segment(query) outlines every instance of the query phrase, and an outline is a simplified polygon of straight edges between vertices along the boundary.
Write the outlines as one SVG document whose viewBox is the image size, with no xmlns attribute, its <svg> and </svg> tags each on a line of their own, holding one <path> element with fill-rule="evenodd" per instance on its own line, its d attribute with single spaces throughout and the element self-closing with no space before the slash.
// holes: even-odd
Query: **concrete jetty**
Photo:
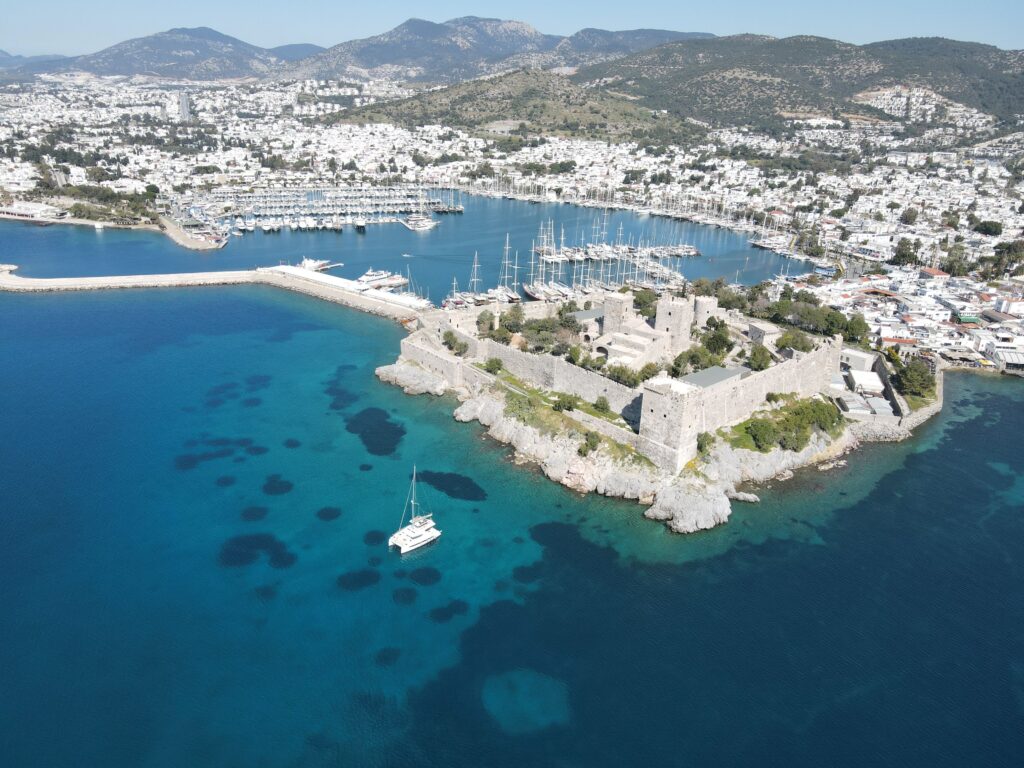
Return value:
<svg viewBox="0 0 1024 768">
<path fill-rule="evenodd" d="M 270 285 L 351 307 L 369 313 L 402 321 L 416 318 L 420 312 L 431 307 L 428 301 L 404 294 L 396 294 L 368 287 L 360 282 L 290 266 L 281 266 L 235 271 L 140 275 L 46 278 L 26 278 L 14 274 L 17 265 L 0 265 L 0 291 L 28 293 L 141 288 L 166 288 L 252 284 Z"/>
</svg>

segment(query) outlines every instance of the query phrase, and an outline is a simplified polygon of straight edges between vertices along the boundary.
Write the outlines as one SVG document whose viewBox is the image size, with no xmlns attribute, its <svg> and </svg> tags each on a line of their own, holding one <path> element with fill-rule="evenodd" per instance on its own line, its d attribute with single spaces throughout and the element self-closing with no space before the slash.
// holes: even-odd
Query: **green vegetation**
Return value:
<svg viewBox="0 0 1024 768">
<path fill-rule="evenodd" d="M 907 398 L 913 397 L 925 399 L 934 397 L 936 384 L 935 377 L 927 363 L 919 357 L 913 357 L 908 363 L 897 365 L 897 372 L 894 382 L 897 390 Z"/>
<path fill-rule="evenodd" d="M 984 235 L 993 236 L 998 236 L 1002 234 L 1003 230 L 1002 222 L 987 220 L 985 221 L 980 221 L 973 226 L 973 231 Z"/>
<path fill-rule="evenodd" d="M 443 334 L 443 345 L 458 356 L 464 356 L 469 350 L 468 342 L 460 341 L 453 331 L 449 330 Z"/>
<path fill-rule="evenodd" d="M 814 347 L 814 343 L 807 334 L 800 330 L 791 328 L 786 330 L 779 338 L 776 343 L 776 348 L 780 350 L 785 349 L 791 349 L 802 352 L 810 352 Z"/>
<path fill-rule="evenodd" d="M 748 362 L 749 367 L 754 371 L 761 371 L 766 369 L 771 366 L 772 360 L 771 355 L 763 345 L 757 344 L 753 348 L 749 357 Z"/>
<path fill-rule="evenodd" d="M 707 456 L 714 444 L 716 439 L 712 433 L 706 432 L 700 432 L 697 437 L 697 450 L 701 456 Z"/>
<path fill-rule="evenodd" d="M 1012 241 L 1006 241 L 996 244 L 994 256 L 981 259 L 982 274 L 985 279 L 1000 279 L 1007 273 L 1013 276 L 1024 274 L 1024 239 Z"/>
<path fill-rule="evenodd" d="M 648 363 L 638 371 L 623 365 L 612 365 L 605 368 L 605 374 L 612 380 L 631 388 L 635 388 L 648 379 L 652 378 L 660 372 L 661 367 L 654 363 Z"/>
<path fill-rule="evenodd" d="M 843 423 L 841 412 L 834 404 L 816 399 L 794 399 L 766 415 L 752 418 L 733 428 L 730 437 L 730 444 L 735 448 L 768 452 L 777 446 L 785 450 L 800 451 L 807 446 L 813 433 L 817 431 L 836 437 L 841 431 Z"/>
<path fill-rule="evenodd" d="M 583 442 L 578 449 L 579 455 L 585 457 L 598 448 L 601 442 L 601 437 L 599 433 L 587 431 Z"/>
<path fill-rule="evenodd" d="M 670 375 L 677 378 L 693 372 L 722 364 L 724 357 L 720 355 L 715 355 L 702 345 L 698 345 L 678 355 L 669 368 Z"/>
<path fill-rule="evenodd" d="M 611 410 L 609 402 L 605 396 L 599 396 L 595 401 L 593 405 L 594 408 L 597 412 L 605 414 L 610 412 Z"/>
<path fill-rule="evenodd" d="M 388 122 L 408 127 L 431 124 L 441 124 L 491 136 L 499 135 L 498 131 L 508 131 L 508 122 L 515 121 L 517 137 L 501 136 L 498 152 L 519 148 L 508 141 L 526 134 L 564 135 L 585 138 L 667 143 L 687 143 L 704 134 L 700 128 L 679 118 L 654 112 L 621 95 L 599 88 L 585 88 L 560 75 L 548 71 L 532 70 L 513 72 L 488 79 L 467 81 L 443 89 L 424 92 L 407 99 L 370 105 L 333 114 L 324 119 L 328 122 L 368 123 Z M 555 173 L 569 170 L 569 165 L 548 165 L 543 171 Z"/>
<path fill-rule="evenodd" d="M 484 365 L 484 370 L 495 375 L 501 372 L 503 365 L 502 361 L 498 358 L 492 357 L 487 360 Z"/>
<path fill-rule="evenodd" d="M 856 114 L 887 120 L 894 119 L 852 100 L 861 91 L 901 82 L 913 82 L 953 100 L 1011 121 L 1024 112 L 1024 96 L 1015 52 L 998 50 L 990 46 L 935 38 L 894 40 L 858 46 L 818 37 L 800 36 L 779 39 L 749 35 L 680 41 L 581 69 L 572 79 L 581 84 L 590 83 L 637 99 L 639 105 L 720 125 L 752 125 L 773 133 L 782 131 L 786 117 L 811 114 L 841 117 Z"/>
</svg>

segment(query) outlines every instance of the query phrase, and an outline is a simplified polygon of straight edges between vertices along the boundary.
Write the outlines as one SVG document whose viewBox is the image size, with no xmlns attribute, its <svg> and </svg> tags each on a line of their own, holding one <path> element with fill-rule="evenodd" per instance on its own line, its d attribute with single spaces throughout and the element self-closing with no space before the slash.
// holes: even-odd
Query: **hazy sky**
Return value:
<svg viewBox="0 0 1024 768">
<path fill-rule="evenodd" d="M 969 3 L 944 0 L 858 0 L 851 2 L 788 0 L 730 0 L 716 2 L 681 0 L 602 0 L 586 3 L 546 0 L 520 0 L 500 3 L 487 0 L 434 0 L 430 2 L 399 0 L 374 3 L 347 3 L 336 0 L 290 0 L 275 5 L 234 0 L 178 0 L 156 3 L 121 0 L 106 0 L 84 7 L 80 0 L 49 0 L 43 4 L 0 0 L 0 48 L 15 54 L 58 53 L 68 55 L 92 52 L 120 41 L 175 27 L 207 26 L 266 48 L 287 43 L 308 42 L 329 46 L 346 40 L 378 34 L 413 16 L 441 22 L 464 14 L 524 20 L 546 33 L 569 34 L 585 26 L 615 29 L 646 27 L 728 34 L 751 32 L 781 36 L 812 34 L 858 43 L 912 36 L 939 36 L 989 43 L 1005 48 L 1024 49 L 1024 0 L 977 0 Z"/>
</svg>

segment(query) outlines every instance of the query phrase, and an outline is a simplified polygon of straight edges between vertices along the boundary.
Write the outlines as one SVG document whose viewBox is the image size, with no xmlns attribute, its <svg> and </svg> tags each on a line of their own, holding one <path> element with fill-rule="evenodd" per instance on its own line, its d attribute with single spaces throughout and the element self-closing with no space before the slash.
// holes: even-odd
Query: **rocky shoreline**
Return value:
<svg viewBox="0 0 1024 768">
<path fill-rule="evenodd" d="M 662 522 L 674 533 L 692 533 L 726 523 L 731 515 L 731 501 L 758 503 L 756 494 L 739 490 L 742 486 L 789 478 L 797 468 L 837 461 L 864 442 L 903 440 L 911 434 L 903 427 L 852 423 L 835 439 L 816 433 L 803 451 L 795 452 L 778 449 L 768 453 L 735 449 L 720 439 L 694 469 L 673 476 L 643 462 L 630 463 L 614 456 L 602 446 L 585 457 L 578 454 L 582 434 L 544 434 L 538 429 L 506 415 L 503 395 L 483 386 L 455 389 L 443 378 L 411 362 L 401 359 L 394 364 L 377 368 L 376 375 L 383 381 L 400 387 L 408 394 L 455 394 L 461 402 L 453 414 L 459 422 L 478 421 L 492 438 L 515 449 L 516 462 L 535 464 L 546 477 L 576 491 L 634 500 L 648 507 L 643 514 L 649 519 Z"/>
</svg>

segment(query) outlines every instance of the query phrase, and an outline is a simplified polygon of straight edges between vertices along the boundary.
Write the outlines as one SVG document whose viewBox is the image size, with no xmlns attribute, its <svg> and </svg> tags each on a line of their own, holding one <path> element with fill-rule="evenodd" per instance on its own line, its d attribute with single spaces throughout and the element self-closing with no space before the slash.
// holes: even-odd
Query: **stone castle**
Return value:
<svg viewBox="0 0 1024 768">
<path fill-rule="evenodd" d="M 661 469 L 676 474 L 697 454 L 697 435 L 742 423 L 765 404 L 768 393 L 793 394 L 803 398 L 827 392 L 833 375 L 839 370 L 841 337 L 816 339 L 816 348 L 806 353 L 774 348 L 780 329 L 720 308 L 715 296 L 660 297 L 652 323 L 634 310 L 632 294 L 606 293 L 593 295 L 590 309 L 575 313 L 583 328 L 578 339 L 592 354 L 606 358 L 608 365 L 622 365 L 637 370 L 649 363 L 666 364 L 696 344 L 695 331 L 703 330 L 712 317 L 723 323 L 739 347 L 761 344 L 772 354 L 772 364 L 766 370 L 754 371 L 737 360 L 675 379 L 663 372 L 633 389 L 596 372 L 573 364 L 559 356 L 537 354 L 479 336 L 476 319 L 485 308 L 498 317 L 503 307 L 495 305 L 436 311 L 421 316 L 418 329 L 403 340 L 401 358 L 415 363 L 443 378 L 453 388 L 470 390 L 491 385 L 494 379 L 475 364 L 497 357 L 511 374 L 539 389 L 572 394 L 590 402 L 605 396 L 612 410 L 621 415 L 630 428 L 622 427 L 578 411 L 572 417 L 610 438 L 634 448 Z M 555 317 L 559 306 L 545 303 L 529 303 L 522 306 L 527 319 Z M 455 356 L 441 342 L 447 330 L 469 347 L 464 357 Z"/>
</svg>

